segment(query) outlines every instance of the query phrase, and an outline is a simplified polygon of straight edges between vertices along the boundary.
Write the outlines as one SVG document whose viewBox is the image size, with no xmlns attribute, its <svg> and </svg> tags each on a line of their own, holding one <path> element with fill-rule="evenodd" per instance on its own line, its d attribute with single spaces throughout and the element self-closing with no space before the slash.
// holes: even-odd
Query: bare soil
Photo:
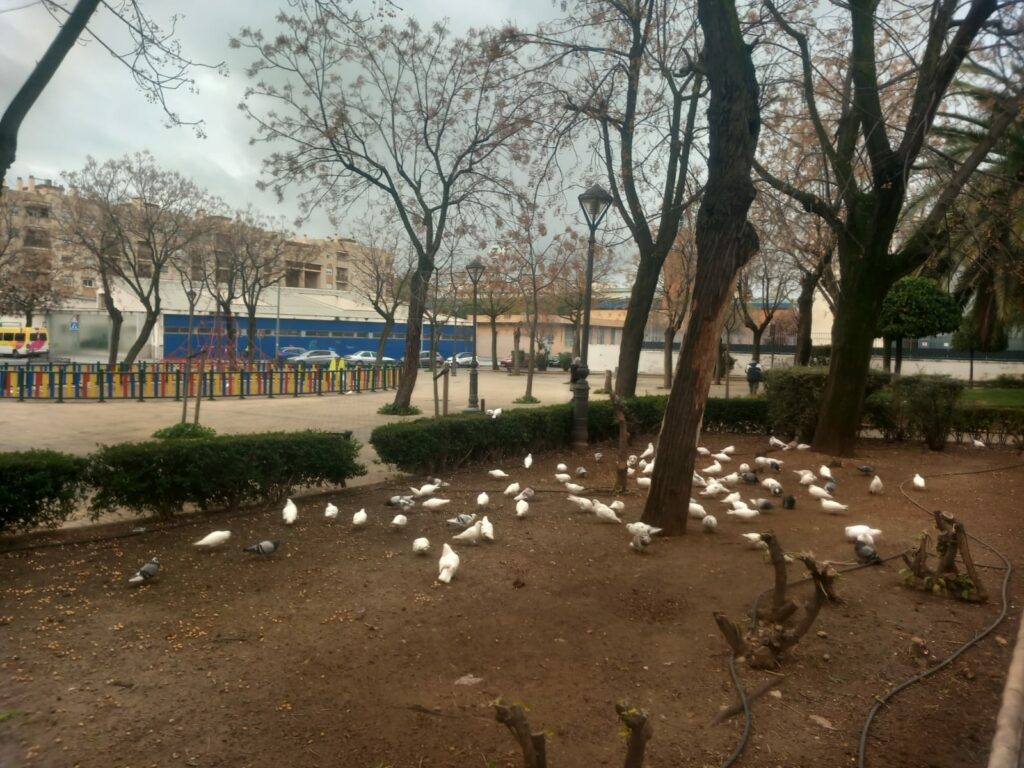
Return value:
<svg viewBox="0 0 1024 768">
<path fill-rule="evenodd" d="M 728 673 L 728 650 L 711 617 L 718 609 L 743 622 L 754 596 L 771 585 L 771 567 L 738 534 L 773 529 L 786 549 L 840 562 L 854 560 L 842 527 L 864 522 L 884 530 L 877 546 L 883 557 L 897 554 L 932 522 L 902 495 L 897 486 L 918 471 L 929 480 L 926 491 L 908 493 L 928 509 L 947 509 L 1012 562 L 1009 618 L 948 668 L 901 693 L 881 713 L 870 733 L 867 765 L 895 768 L 968 768 L 985 765 L 1018 618 L 1024 536 L 1024 465 L 1015 453 L 950 446 L 943 454 L 866 440 L 857 458 L 834 470 L 848 514 L 828 516 L 797 484 L 792 468 L 816 468 L 829 458 L 810 452 L 775 453 L 786 462 L 780 480 L 799 499 L 795 510 L 774 509 L 748 524 L 726 516 L 720 501 L 704 503 L 720 520 L 717 534 L 704 534 L 691 523 L 688 536 L 656 541 L 643 556 L 632 553 L 626 531 L 573 510 L 553 476 L 557 462 L 587 466 L 589 494 L 610 502 L 613 464 L 585 455 L 537 455 L 531 470 L 505 463 L 511 478 L 538 489 L 528 520 L 515 520 L 512 501 L 500 495 L 509 480 L 492 480 L 480 466 L 451 475 L 445 514 L 412 509 L 406 531 L 392 532 L 385 499 L 405 486 L 364 487 L 301 499 L 297 524 L 284 527 L 279 508 L 193 518 L 131 534 L 138 521 L 9 540 L 0 564 L 0 765 L 98 768 L 156 766 L 355 766 L 407 768 L 521 765 L 517 745 L 494 719 L 493 700 L 526 703 L 532 728 L 546 731 L 551 768 L 621 765 L 625 749 L 613 704 L 624 701 L 648 711 L 654 725 L 646 766 L 719 766 L 741 739 L 743 716 L 710 726 L 720 708 L 737 700 Z M 979 543 L 973 545 L 992 600 L 982 606 L 905 588 L 897 560 L 844 574 L 838 586 L 845 604 L 825 607 L 813 629 L 779 669 L 781 698 L 765 695 L 754 703 L 753 729 L 740 765 L 787 768 L 855 765 L 860 728 L 876 696 L 952 652 L 999 615 L 1002 561 Z M 450 586 L 435 583 L 441 544 L 452 536 L 443 519 L 473 508 L 479 491 L 489 492 L 497 542 L 456 546 L 462 565 Z M 712 435 L 708 447 L 737 446 L 733 468 L 766 447 L 764 438 Z M 156 554 L 164 564 L 158 579 L 140 588 L 127 587 L 127 577 Z M 227 528 L 234 534 L 227 548 L 203 553 L 190 545 L 211 530 Z M 872 497 L 854 465 L 870 461 L 887 485 L 884 496 Z M 264 539 L 283 539 L 281 552 L 264 558 L 242 553 L 242 546 Z M 626 520 L 638 520 L 644 494 L 625 495 Z M 742 682 L 751 691 L 771 675 L 741 667 Z M 410 542 L 421 535 L 432 540 L 429 557 L 413 556 Z M 367 529 L 352 530 L 350 514 L 364 506 L 371 516 Z M 323 519 L 327 499 L 342 508 L 337 522 Z M 790 566 L 793 579 L 803 576 L 800 563 Z"/>
</svg>

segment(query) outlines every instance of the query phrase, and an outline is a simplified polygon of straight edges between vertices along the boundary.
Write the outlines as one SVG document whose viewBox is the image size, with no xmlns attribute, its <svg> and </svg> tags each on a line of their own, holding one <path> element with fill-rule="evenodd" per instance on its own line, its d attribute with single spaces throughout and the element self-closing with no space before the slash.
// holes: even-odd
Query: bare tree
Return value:
<svg viewBox="0 0 1024 768">
<path fill-rule="evenodd" d="M 326 202 L 343 211 L 368 195 L 392 208 L 418 260 L 411 279 L 406 338 L 405 370 L 393 402 L 397 408 L 408 407 L 416 379 L 424 302 L 441 243 L 451 227 L 469 219 L 469 213 L 508 193 L 510 169 L 524 160 L 530 144 L 519 135 L 531 118 L 526 104 L 529 91 L 510 78 L 509 62 L 483 33 L 472 32 L 460 40 L 452 37 L 443 23 L 424 29 L 411 20 L 401 27 L 375 27 L 345 9 L 341 0 L 296 0 L 278 18 L 281 29 L 266 39 L 260 31 L 244 30 L 232 44 L 252 50 L 258 58 L 248 71 L 253 80 L 241 108 L 257 125 L 257 141 L 283 146 L 265 161 L 263 185 L 281 195 L 292 186 L 302 188 L 301 202 L 307 212 Z"/>
<path fill-rule="evenodd" d="M 570 322 L 573 327 L 573 339 L 572 354 L 574 358 L 580 356 L 581 334 L 586 284 L 587 238 L 570 229 L 562 236 L 562 247 L 567 250 L 565 267 L 553 286 L 556 314 Z M 615 266 L 610 249 L 596 243 L 594 253 L 592 292 L 592 305 L 602 299 L 606 294 L 609 281 L 615 270 Z"/>
<path fill-rule="evenodd" d="M 804 15 L 766 0 L 765 8 L 782 35 L 782 43 L 796 53 L 790 61 L 803 98 L 803 116 L 812 124 L 814 146 L 832 175 L 840 195 L 839 204 L 820 195 L 818 189 L 758 165 L 757 171 L 766 182 L 824 220 L 836 235 L 840 275 L 829 373 L 813 443 L 823 453 L 850 455 L 857 434 L 878 313 L 885 295 L 896 280 L 924 264 L 941 240 L 947 214 L 965 184 L 1013 122 L 1024 104 L 1024 90 L 1018 82 L 1010 92 L 1001 92 L 997 112 L 978 141 L 926 208 L 906 210 L 907 195 L 920 179 L 918 160 L 932 135 L 936 116 L 949 103 L 950 87 L 966 58 L 975 47 L 997 45 L 1003 14 L 1009 22 L 1013 4 L 1000 6 L 995 0 L 974 0 L 961 4 L 943 0 L 915 6 L 881 6 L 871 0 L 853 0 L 832 11 L 845 19 L 827 18 L 808 8 Z M 772 129 L 777 134 L 788 132 L 784 118 L 775 116 Z M 846 46 L 845 56 L 834 56 L 837 44 Z M 993 32 L 992 39 L 980 40 L 986 29 Z M 772 78 L 782 89 L 786 79 Z"/>
<path fill-rule="evenodd" d="M 245 256 L 244 224 L 237 216 L 234 220 L 226 214 L 210 213 L 203 218 L 207 227 L 206 235 L 198 241 L 198 246 L 205 252 L 199 263 L 205 268 L 202 278 L 205 289 L 213 300 L 216 312 L 224 323 L 227 353 L 233 361 L 237 348 L 238 329 L 233 309 L 235 301 L 241 298 L 241 277 Z"/>
<path fill-rule="evenodd" d="M 544 98 L 564 107 L 565 115 L 553 128 L 559 139 L 576 135 L 575 126 L 584 121 L 592 127 L 596 160 L 610 186 L 614 206 L 625 223 L 637 247 L 639 262 L 624 321 L 615 392 L 621 396 L 634 395 L 646 326 L 653 304 L 663 263 L 673 245 L 683 211 L 696 201 L 690 190 L 690 157 L 696 137 L 698 109 L 704 89 L 703 67 L 697 66 L 700 55 L 692 3 L 643 1 L 633 2 L 575 0 L 564 4 L 565 17 L 530 34 L 519 33 L 515 38 L 538 48 L 551 72 Z"/>
<path fill-rule="evenodd" d="M 257 317 L 261 298 L 266 290 L 284 278 L 283 256 L 289 239 L 283 221 L 263 216 L 250 207 L 246 210 L 238 212 L 236 219 L 242 251 L 241 266 L 239 273 L 239 293 L 247 315 L 247 358 L 249 363 L 254 362 L 257 346 Z"/>
<path fill-rule="evenodd" d="M 768 226 L 769 233 L 761 237 L 761 248 L 756 256 L 741 269 L 737 281 L 738 299 L 736 303 L 742 325 L 752 332 L 752 359 L 759 361 L 763 334 L 773 322 L 779 309 L 791 299 L 795 281 L 794 271 L 791 263 L 781 252 L 765 247 L 770 242 L 772 227 Z"/>
<path fill-rule="evenodd" d="M 164 29 L 143 11 L 138 0 L 121 0 L 111 3 L 94 0 L 78 0 L 70 11 L 69 3 L 56 0 L 43 0 L 42 5 L 59 24 L 58 32 L 0 118 L 0 178 L 4 178 L 16 158 L 18 133 L 24 119 L 61 65 L 66 55 L 81 37 L 95 40 L 116 59 L 127 67 L 139 88 L 149 101 L 160 104 L 170 125 L 190 125 L 202 136 L 202 120 L 185 120 L 172 109 L 167 99 L 168 93 L 180 90 L 195 92 L 195 82 L 191 75 L 192 68 L 199 67 L 223 71 L 223 64 L 205 64 L 186 57 L 175 35 L 176 15 L 171 18 L 169 29 Z M 101 4 L 110 14 L 121 33 L 120 40 L 97 36 L 89 26 Z"/>
<path fill-rule="evenodd" d="M 519 297 L 510 277 L 504 250 L 496 247 L 490 253 L 485 262 L 486 267 L 478 287 L 478 312 L 488 318 L 491 331 L 491 370 L 499 370 L 499 361 L 497 343 L 497 318 L 510 312 L 519 305 Z"/>
<path fill-rule="evenodd" d="M 660 300 L 660 308 L 665 320 L 664 339 L 664 389 L 670 389 L 673 381 L 673 349 L 675 338 L 688 313 L 695 279 L 697 251 L 694 237 L 692 208 L 684 214 L 683 224 L 677 233 L 676 242 L 666 258 L 658 284 L 658 296 Z"/>
</svg>

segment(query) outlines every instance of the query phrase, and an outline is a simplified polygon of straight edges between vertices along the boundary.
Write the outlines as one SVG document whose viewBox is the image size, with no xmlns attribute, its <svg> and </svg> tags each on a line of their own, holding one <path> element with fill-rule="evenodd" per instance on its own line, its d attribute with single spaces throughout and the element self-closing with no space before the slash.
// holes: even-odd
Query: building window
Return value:
<svg viewBox="0 0 1024 768">
<path fill-rule="evenodd" d="M 574 343 L 574 328 L 571 324 L 563 327 L 563 343 L 570 346 Z"/>
<path fill-rule="evenodd" d="M 95 287 L 95 280 L 92 278 L 83 278 L 81 282 L 83 288 L 91 288 Z"/>
<path fill-rule="evenodd" d="M 337 278 L 336 282 L 339 287 L 347 287 L 349 282 L 349 270 L 346 268 L 338 267 L 337 272 Z"/>
<path fill-rule="evenodd" d="M 49 208 L 45 206 L 30 205 L 25 207 L 25 211 L 27 217 L 35 219 L 42 219 L 49 218 L 50 212 Z"/>
<path fill-rule="evenodd" d="M 24 242 L 25 247 L 50 248 L 50 240 L 49 235 L 45 230 L 32 228 L 29 228 L 25 230 Z"/>
<path fill-rule="evenodd" d="M 348 251 L 342 250 L 335 253 L 337 260 L 344 260 L 349 258 Z"/>
</svg>

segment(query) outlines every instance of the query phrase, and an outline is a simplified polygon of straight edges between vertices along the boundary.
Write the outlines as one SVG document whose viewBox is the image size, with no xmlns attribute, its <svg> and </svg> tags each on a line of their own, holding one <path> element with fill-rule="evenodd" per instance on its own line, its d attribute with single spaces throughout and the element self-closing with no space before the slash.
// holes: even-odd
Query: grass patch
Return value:
<svg viewBox="0 0 1024 768">
<path fill-rule="evenodd" d="M 16 709 L 0 709 L 0 722 L 5 722 L 20 716 L 26 715 L 27 711 Z"/>
<path fill-rule="evenodd" d="M 999 407 L 1015 407 L 1024 408 L 1024 389 L 1016 388 L 975 388 L 964 390 L 962 395 L 963 401 L 972 404 Z"/>
<path fill-rule="evenodd" d="M 537 404 L 541 402 L 538 398 L 531 396 L 524 396 L 513 400 L 517 404 Z"/>
<path fill-rule="evenodd" d="M 416 406 L 400 407 L 395 406 L 392 402 L 381 406 L 376 413 L 383 415 L 397 415 L 401 416 L 416 415 L 420 415 L 422 412 L 420 408 Z"/>
</svg>

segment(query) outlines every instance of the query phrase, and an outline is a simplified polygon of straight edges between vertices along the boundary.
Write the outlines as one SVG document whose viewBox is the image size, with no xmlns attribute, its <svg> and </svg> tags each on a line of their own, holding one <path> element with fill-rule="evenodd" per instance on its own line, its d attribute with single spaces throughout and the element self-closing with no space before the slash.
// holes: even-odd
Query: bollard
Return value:
<svg viewBox="0 0 1024 768">
<path fill-rule="evenodd" d="M 104 375 L 102 365 L 98 364 L 96 371 L 97 384 L 99 389 L 99 397 L 98 402 L 102 403 L 105 402 L 104 395 Z"/>
</svg>

